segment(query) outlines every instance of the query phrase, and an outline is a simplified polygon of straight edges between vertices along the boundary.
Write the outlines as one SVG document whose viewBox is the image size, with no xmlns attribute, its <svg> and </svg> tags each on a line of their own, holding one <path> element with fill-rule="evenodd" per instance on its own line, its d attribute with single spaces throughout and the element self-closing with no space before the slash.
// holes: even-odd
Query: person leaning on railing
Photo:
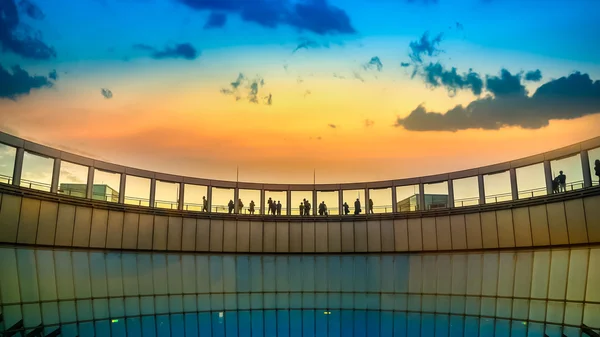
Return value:
<svg viewBox="0 0 600 337">
<path fill-rule="evenodd" d="M 598 178 L 598 180 L 600 185 L 600 159 L 596 159 L 595 162 L 594 171 L 595 169 L 595 174 Z"/>
</svg>

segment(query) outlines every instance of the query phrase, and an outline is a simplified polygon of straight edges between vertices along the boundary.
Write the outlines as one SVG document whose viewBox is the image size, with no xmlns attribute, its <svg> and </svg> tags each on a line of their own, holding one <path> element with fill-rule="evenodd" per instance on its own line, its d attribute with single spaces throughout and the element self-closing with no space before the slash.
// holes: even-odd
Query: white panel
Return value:
<svg viewBox="0 0 600 337">
<path fill-rule="evenodd" d="M 0 298 L 3 304 L 17 303 L 21 302 L 20 294 L 17 290 L 19 287 L 19 279 L 17 269 L 17 265 L 16 250 L 12 248 L 0 248 L 0 269 L 3 273 L 0 273 Z"/>
<path fill-rule="evenodd" d="M 438 250 L 452 250 L 452 238 L 450 226 L 450 219 L 447 215 L 442 217 L 436 217 L 436 231 Z"/>
<path fill-rule="evenodd" d="M 547 298 L 548 282 L 548 278 L 550 270 L 550 251 L 545 250 L 543 251 L 534 251 L 534 260 L 532 276 L 532 280 L 531 297 L 534 298 L 543 299 Z"/>
<path fill-rule="evenodd" d="M 380 221 L 376 220 L 369 220 L 367 222 L 367 226 L 368 235 L 367 233 L 368 243 L 368 252 L 381 252 L 381 225 Z"/>
<path fill-rule="evenodd" d="M 42 201 L 41 203 L 37 237 L 36 240 L 36 244 L 41 245 L 53 245 L 56 231 L 56 226 L 58 211 L 58 203 L 45 201 Z M 88 238 L 89 241 L 89 235 Z"/>
<path fill-rule="evenodd" d="M 588 238 L 590 242 L 600 242 L 600 207 L 597 206 L 600 205 L 600 196 L 594 196 L 592 197 L 588 197 L 584 199 L 584 203 L 585 213 L 587 228 Z"/>
<path fill-rule="evenodd" d="M 315 251 L 321 253 L 328 252 L 328 222 L 320 222 L 315 224 Z M 289 239 L 292 240 L 292 238 Z"/>
<path fill-rule="evenodd" d="M 549 279 L 550 280 L 548 292 L 548 299 L 558 299 L 562 300 L 565 299 L 566 289 L 566 285 L 568 273 L 569 259 L 569 251 L 565 250 L 553 250 L 551 256 L 551 265 Z"/>
<path fill-rule="evenodd" d="M 243 220 L 238 220 L 237 223 L 236 250 L 238 252 L 250 252 L 250 222 Z"/>
<path fill-rule="evenodd" d="M 512 297 L 513 293 L 513 289 L 515 273 L 515 261 L 517 256 L 515 252 L 500 252 L 499 257 L 499 263 L 498 286 L 497 285 L 498 292 L 498 296 L 508 297 Z"/>
<path fill-rule="evenodd" d="M 263 252 L 276 252 L 276 223 L 271 221 L 266 222 L 262 222 L 264 227 L 263 230 Z"/>
<path fill-rule="evenodd" d="M 251 221 L 250 226 L 250 252 L 263 252 L 263 223 L 256 221 Z"/>
<path fill-rule="evenodd" d="M 139 224 L 137 246 L 138 249 L 147 250 L 151 250 L 153 242 L 154 220 L 154 216 L 147 214 L 139 214 Z"/>
<path fill-rule="evenodd" d="M 19 217 L 21 206 L 21 197 L 10 195 L 3 194 L 5 195 L 1 195 L 2 199 L 2 203 L 0 209 L 0 242 L 15 243 L 17 238 L 18 227 Z"/>
<path fill-rule="evenodd" d="M 278 221 L 276 224 L 276 235 L 277 239 L 276 246 L 276 252 L 289 252 L 291 243 L 290 240 L 296 240 L 300 239 L 300 236 L 294 237 L 290 235 L 290 224 L 287 222 Z"/>
<path fill-rule="evenodd" d="M 289 224 L 289 251 L 296 253 L 302 251 L 302 222 L 298 221 L 294 221 Z"/>
<path fill-rule="evenodd" d="M 514 231 L 513 227 L 512 210 L 508 209 L 509 210 L 501 210 L 496 212 L 497 225 L 498 229 L 498 235 L 499 247 L 503 248 L 510 247 L 514 247 L 515 245 Z"/>
<path fill-rule="evenodd" d="M 393 221 L 394 229 L 394 250 L 397 252 L 409 251 L 409 248 L 408 219 L 398 219 Z"/>
<path fill-rule="evenodd" d="M 107 248 L 117 249 L 121 248 L 122 241 L 123 227 L 124 215 L 122 211 L 109 211 L 107 232 L 106 245 Z"/>
<path fill-rule="evenodd" d="M 410 251 L 419 251 L 423 250 L 422 228 L 421 219 L 422 218 L 408 219 L 408 242 Z"/>
<path fill-rule="evenodd" d="M 211 219 L 210 224 L 210 252 L 221 252 L 223 249 L 223 234 L 224 224 L 223 220 Z"/>
<path fill-rule="evenodd" d="M 564 206 L 562 202 L 547 204 L 548 223 L 550 231 L 550 241 L 552 245 L 560 245 L 569 243 L 569 235 L 567 229 Z"/>
<path fill-rule="evenodd" d="M 540 205 L 536 206 L 529 207 L 530 221 L 532 233 L 533 245 L 536 246 L 545 246 L 550 244 L 550 241 L 548 225 L 546 209 L 546 205 Z"/>
<path fill-rule="evenodd" d="M 575 199 L 573 200 L 565 201 L 565 207 L 566 219 L 568 228 L 569 238 L 570 244 L 588 243 L 588 240 L 586 226 L 585 213 L 582 199 Z"/>
<path fill-rule="evenodd" d="M 18 227 L 17 243 L 26 244 L 35 244 L 36 240 L 37 229 L 39 216 L 40 206 L 40 201 L 35 199 L 23 198 L 21 206 L 21 211 L 19 220 Z"/>
<path fill-rule="evenodd" d="M 153 250 L 166 250 L 167 246 L 168 224 L 168 217 L 155 215 L 154 218 L 153 243 L 153 247 L 152 245 Z"/>
<path fill-rule="evenodd" d="M 394 222 L 391 220 L 381 220 L 381 248 L 382 252 L 392 252 L 395 250 L 394 243 L 395 236 L 394 229 Z"/>
<path fill-rule="evenodd" d="M 367 230 L 367 226 L 366 221 L 354 221 L 354 252 L 368 252 L 367 239 L 368 241 L 367 234 L 368 236 Z"/>
<path fill-rule="evenodd" d="M 124 220 L 123 231 L 122 248 L 125 249 L 137 249 L 138 232 L 139 214 L 135 213 L 124 213 Z"/>
<path fill-rule="evenodd" d="M 350 221 L 351 222 L 341 222 L 341 252 L 354 252 L 354 241 L 355 243 L 354 234 L 354 223 Z M 331 243 L 330 245 L 330 252 L 331 250 Z"/>
<path fill-rule="evenodd" d="M 55 244 L 59 246 L 72 246 L 72 239 L 74 223 L 75 215 L 75 206 L 64 204 L 59 204 L 57 220 L 57 226 L 55 236 Z"/>
<path fill-rule="evenodd" d="M 168 221 L 168 225 L 167 250 L 172 251 L 181 251 L 182 237 L 182 230 L 183 222 L 182 218 L 178 216 L 174 217 L 170 216 Z"/>
<path fill-rule="evenodd" d="M 480 213 L 471 213 L 465 215 L 466 229 L 467 241 L 467 245 L 468 249 L 482 249 L 482 235 Z"/>
<path fill-rule="evenodd" d="M 38 283 L 40 294 L 40 301 L 53 301 L 57 300 L 57 294 L 56 277 L 54 265 L 54 252 L 51 250 L 36 250 L 37 273 L 37 279 L 43 281 Z M 0 255 L 3 255 L 1 251 Z M 2 288 L 1 283 L 0 288 Z"/>
<path fill-rule="evenodd" d="M 426 217 L 421 219 L 422 230 L 423 250 L 430 251 L 437 250 L 437 237 L 435 221 L 435 217 Z"/>
<path fill-rule="evenodd" d="M 106 243 L 106 235 L 108 219 L 108 211 L 106 210 L 95 208 L 92 215 L 92 226 L 90 236 L 90 247 L 97 248 L 104 248 Z M 61 225 L 60 218 L 59 220 L 59 228 Z M 60 208 L 59 210 L 59 218 L 60 216 Z"/>
<path fill-rule="evenodd" d="M 592 302 L 600 302 L 600 287 L 597 285 L 600 284 L 600 268 L 595 268 L 591 267 L 593 268 L 588 268 L 588 273 L 586 293 L 585 301 Z M 600 266 L 600 248 L 591 248 L 590 251 L 589 262 L 588 266 Z"/>
<path fill-rule="evenodd" d="M 237 249 L 236 245 L 237 235 L 237 226 L 235 220 L 225 220 L 223 223 L 223 252 L 235 252 Z"/>
<path fill-rule="evenodd" d="M 196 242 L 196 219 L 192 218 L 183 218 L 182 229 L 182 250 L 190 252 L 195 250 Z"/>
<path fill-rule="evenodd" d="M 75 222 L 73 236 L 73 246 L 78 247 L 89 247 L 90 233 L 91 229 L 92 217 L 93 209 L 88 207 L 77 207 L 75 215 Z"/>
<path fill-rule="evenodd" d="M 450 217 L 451 231 L 452 249 L 459 250 L 463 249 L 467 249 L 466 226 L 465 219 L 464 215 L 455 215 Z"/>
<path fill-rule="evenodd" d="M 452 294 L 457 295 L 466 295 L 467 277 L 467 261 L 468 256 L 463 254 L 453 254 L 452 257 Z"/>
<path fill-rule="evenodd" d="M 586 278 L 588 270 L 588 261 L 589 249 L 572 249 L 570 257 L 567 286 L 567 292 L 566 299 L 570 301 L 583 301 L 585 292 Z"/>
<path fill-rule="evenodd" d="M 493 211 L 491 212 L 483 212 L 480 214 L 483 245 L 483 248 L 498 248 L 498 237 L 496 219 L 496 215 Z"/>
<path fill-rule="evenodd" d="M 315 231 L 315 222 L 302 222 L 302 252 L 315 252 L 315 237 L 314 239 Z M 319 223 L 319 225 L 326 225 L 323 223 Z"/>
<path fill-rule="evenodd" d="M 342 243 L 341 230 L 341 222 L 327 222 L 328 236 L 328 252 L 341 252 Z"/>
<path fill-rule="evenodd" d="M 483 266 L 482 267 L 483 259 L 483 254 L 468 254 L 468 264 L 467 268 L 468 272 L 467 281 L 467 294 L 477 296 L 481 295 L 482 278 L 482 274 Z"/>
<path fill-rule="evenodd" d="M 515 234 L 515 245 L 518 247 L 528 247 L 532 245 L 531 231 L 529 215 L 529 207 L 522 207 L 520 208 L 516 208 L 512 210 L 514 230 Z"/>
<path fill-rule="evenodd" d="M 533 256 L 533 252 L 529 251 L 522 252 L 517 252 L 516 259 L 515 274 L 514 289 L 513 293 L 515 297 L 519 297 L 528 298 L 530 295 L 530 290 L 532 282 L 532 274 Z"/>
<path fill-rule="evenodd" d="M 196 224 L 197 228 L 196 237 L 196 251 L 204 252 L 208 252 L 210 249 L 210 220 L 206 219 L 197 219 Z"/>
<path fill-rule="evenodd" d="M 482 286 L 482 295 L 496 296 L 497 292 L 498 277 L 499 271 L 499 257 L 497 252 L 483 253 Z"/>
</svg>

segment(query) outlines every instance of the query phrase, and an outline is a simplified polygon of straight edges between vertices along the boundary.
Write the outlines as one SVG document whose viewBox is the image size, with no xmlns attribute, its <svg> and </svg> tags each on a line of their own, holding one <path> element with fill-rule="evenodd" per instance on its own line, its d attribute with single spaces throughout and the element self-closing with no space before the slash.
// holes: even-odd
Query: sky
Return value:
<svg viewBox="0 0 600 337">
<path fill-rule="evenodd" d="M 240 181 L 276 183 L 312 183 L 314 171 L 317 183 L 387 180 L 449 172 L 521 158 L 600 136 L 600 46 L 598 42 L 600 3 L 594 0 L 303 0 L 52 0 L 0 0 L 0 130 L 23 138 L 93 158 L 154 171 L 213 179 L 235 180 L 238 167 Z"/>
</svg>

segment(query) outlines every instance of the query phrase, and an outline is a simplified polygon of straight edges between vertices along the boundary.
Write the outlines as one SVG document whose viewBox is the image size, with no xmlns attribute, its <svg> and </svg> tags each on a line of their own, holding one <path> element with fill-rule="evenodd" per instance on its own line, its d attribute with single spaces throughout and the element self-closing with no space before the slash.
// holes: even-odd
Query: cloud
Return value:
<svg viewBox="0 0 600 337">
<path fill-rule="evenodd" d="M 374 121 L 369 119 L 365 119 L 364 122 L 365 127 L 370 127 L 374 125 Z"/>
<path fill-rule="evenodd" d="M 26 14 L 26 15 L 35 20 L 43 20 L 45 17 L 45 15 L 38 6 L 34 3 L 28 0 L 21 0 L 19 3 L 19 9 Z"/>
<path fill-rule="evenodd" d="M 464 30 L 464 26 L 459 22 L 456 22 L 455 25 L 457 30 Z"/>
<path fill-rule="evenodd" d="M 0 0 L 0 44 L 2 47 L 2 52 L 11 52 L 27 59 L 44 60 L 50 59 L 56 57 L 56 52 L 54 48 L 49 46 L 42 41 L 42 35 L 40 31 L 33 29 L 29 26 L 21 21 L 17 7 L 14 0 Z M 33 18 L 43 18 L 43 14 L 39 8 L 29 1 L 22 2 L 20 8 L 27 15 Z"/>
<path fill-rule="evenodd" d="M 410 63 L 406 62 L 401 62 L 400 66 L 404 68 L 409 67 L 410 65 Z"/>
<path fill-rule="evenodd" d="M 355 71 L 353 71 L 353 77 L 358 80 L 362 82 L 365 82 L 364 78 L 363 78 L 359 72 Z M 341 78 L 343 77 L 338 77 Z"/>
<path fill-rule="evenodd" d="M 113 96 L 113 94 L 111 90 L 104 88 L 102 88 L 101 91 L 102 96 L 103 96 L 107 99 L 111 99 Z"/>
<path fill-rule="evenodd" d="M 470 89 L 474 95 L 480 95 L 484 85 L 480 75 L 474 72 L 470 68 L 468 73 L 458 74 L 455 66 L 448 70 L 438 62 L 436 63 L 430 63 L 417 71 L 416 74 L 420 74 L 426 84 L 431 87 L 436 88 L 442 86 L 446 88 L 450 94 L 452 96 L 456 94 L 457 90 Z"/>
<path fill-rule="evenodd" d="M 411 3 L 421 3 L 427 5 L 431 3 L 432 4 L 437 4 L 438 2 L 438 0 L 406 0 L 406 2 Z"/>
<path fill-rule="evenodd" d="M 236 101 L 238 101 L 244 98 L 251 103 L 257 104 L 262 103 L 266 105 L 272 105 L 272 94 L 262 94 L 261 91 L 265 84 L 264 79 L 258 75 L 253 79 L 246 77 L 243 73 L 239 73 L 237 79 L 229 84 L 229 88 L 224 88 L 219 91 L 223 94 L 234 96 Z"/>
<path fill-rule="evenodd" d="M 304 97 L 305 99 L 308 95 L 312 94 L 310 90 L 306 90 L 304 93 Z"/>
<path fill-rule="evenodd" d="M 411 60 L 415 63 L 422 63 L 423 61 L 422 56 L 429 56 L 427 57 L 437 56 L 441 51 L 438 47 L 439 43 L 442 41 L 443 35 L 442 33 L 438 34 L 435 38 L 431 39 L 429 37 L 429 33 L 430 32 L 426 31 L 419 40 L 410 42 L 409 46 L 410 50 L 409 56 Z"/>
<path fill-rule="evenodd" d="M 320 35 L 335 34 L 352 34 L 356 33 L 346 12 L 339 8 L 328 4 L 328 0 L 314 0 L 299 2 L 288 0 L 174 0 L 194 10 L 201 11 L 218 11 L 229 14 L 238 14 L 243 21 L 255 23 L 267 28 L 274 29 L 281 25 L 286 25 L 297 28 L 302 31 L 309 31 Z"/>
<path fill-rule="evenodd" d="M 151 46 L 144 44 L 135 44 L 132 46 L 134 49 L 151 52 L 151 57 L 155 59 L 161 59 L 182 58 L 188 60 L 193 60 L 197 58 L 201 53 L 194 48 L 191 44 L 187 43 L 177 44 L 173 46 L 166 46 L 163 50 L 159 50 Z"/>
<path fill-rule="evenodd" d="M 216 12 L 212 12 L 209 17 L 205 25 L 204 24 L 204 29 L 219 28 L 220 28 L 224 27 L 227 21 L 227 16 L 223 13 Z"/>
<path fill-rule="evenodd" d="M 29 95 L 32 89 L 38 89 L 46 87 L 48 88 L 54 86 L 51 78 L 43 76 L 32 76 L 18 65 L 12 66 L 12 74 L 0 64 L 0 99 L 9 99 L 15 101 L 17 100 L 19 96 L 25 95 Z"/>
<path fill-rule="evenodd" d="M 59 78 L 58 77 L 56 70 L 52 70 L 49 74 L 48 77 L 53 80 L 55 81 Z"/>
<path fill-rule="evenodd" d="M 329 127 L 334 129 L 337 128 L 337 125 L 333 124 L 328 124 L 328 128 Z"/>
<path fill-rule="evenodd" d="M 528 81 L 537 82 L 541 80 L 542 78 L 542 74 L 540 70 L 538 69 L 534 71 L 525 72 L 525 80 Z"/>
<path fill-rule="evenodd" d="M 328 43 L 320 43 L 315 40 L 306 38 L 301 38 L 300 41 L 296 47 L 292 52 L 292 53 L 296 53 L 298 50 L 303 49 L 307 49 L 305 50 L 311 49 L 322 48 L 328 48 L 330 47 Z"/>
<path fill-rule="evenodd" d="M 369 62 L 368 62 L 363 65 L 363 69 L 367 70 L 374 69 L 378 71 L 378 72 L 382 71 L 383 65 L 379 57 L 377 56 L 375 56 L 371 58 Z"/>
<path fill-rule="evenodd" d="M 406 117 L 397 119 L 396 126 L 401 126 L 408 130 L 419 131 L 453 131 L 469 129 L 478 129 L 495 130 L 505 127 L 514 126 L 526 129 L 538 129 L 547 126 L 550 120 L 565 120 L 577 118 L 592 114 L 600 113 L 600 80 L 592 81 L 588 74 L 574 73 L 566 77 L 562 77 L 548 82 L 539 87 L 533 95 L 529 96 L 520 83 L 520 77 L 503 70 L 499 77 L 491 78 L 492 82 L 491 89 L 488 81 L 488 90 L 494 94 L 476 100 L 465 106 L 459 105 L 443 113 L 426 111 L 425 107 L 419 106 Z"/>
<path fill-rule="evenodd" d="M 333 77 L 341 79 L 345 79 L 346 77 L 342 75 L 335 73 L 333 73 Z"/>
</svg>

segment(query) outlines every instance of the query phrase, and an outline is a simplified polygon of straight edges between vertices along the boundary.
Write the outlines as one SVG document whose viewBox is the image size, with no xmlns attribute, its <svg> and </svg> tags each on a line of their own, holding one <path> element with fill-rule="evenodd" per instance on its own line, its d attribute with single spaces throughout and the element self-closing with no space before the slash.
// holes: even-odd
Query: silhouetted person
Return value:
<svg viewBox="0 0 600 337">
<path fill-rule="evenodd" d="M 300 216 L 304 216 L 304 202 L 301 202 L 299 206 L 299 210 Z"/>
<path fill-rule="evenodd" d="M 255 211 L 255 204 L 253 200 L 252 199 L 249 205 L 249 213 L 253 215 Z"/>
<path fill-rule="evenodd" d="M 208 201 L 204 195 L 203 198 L 203 210 L 201 211 L 205 212 L 208 212 Z"/>
<path fill-rule="evenodd" d="M 347 215 L 348 215 L 350 211 L 349 206 L 345 201 L 343 205 L 344 214 Z"/>
<path fill-rule="evenodd" d="M 276 202 L 274 201 L 272 201 L 271 206 L 271 213 L 272 215 L 276 215 L 276 208 L 277 210 Z"/>
<path fill-rule="evenodd" d="M 560 173 L 557 177 L 559 185 L 559 191 L 566 192 L 566 175 L 563 174 L 563 171 L 560 171 Z"/>
<path fill-rule="evenodd" d="M 559 190 L 559 186 L 558 177 L 557 177 L 552 180 L 552 194 L 554 194 L 558 193 Z"/>
<path fill-rule="evenodd" d="M 267 214 L 271 214 L 272 212 L 272 204 L 273 202 L 271 198 L 269 198 L 267 204 L 268 202 L 268 209 Z"/>
<path fill-rule="evenodd" d="M 242 214 L 243 213 L 243 209 L 244 205 L 241 199 L 238 199 L 238 213 Z"/>
<path fill-rule="evenodd" d="M 326 205 L 323 201 L 323 212 L 325 216 L 328 216 L 328 210 Z"/>
<path fill-rule="evenodd" d="M 369 213 L 371 214 L 375 213 L 373 211 L 373 203 L 372 199 L 369 199 Z"/>
<path fill-rule="evenodd" d="M 280 202 L 281 201 L 278 201 L 276 207 L 276 211 L 277 215 L 281 215 L 282 205 Z"/>
<path fill-rule="evenodd" d="M 304 208 L 305 212 L 305 215 L 308 216 L 310 215 L 311 205 L 309 201 L 307 200 L 305 200 L 305 204 Z"/>
<path fill-rule="evenodd" d="M 595 174 L 598 178 L 599 182 L 600 185 L 600 160 L 596 158 L 594 167 L 595 173 Z"/>
<path fill-rule="evenodd" d="M 361 210 L 361 204 L 359 199 L 357 198 L 354 204 L 355 211 L 354 214 L 356 215 L 360 214 Z"/>
<path fill-rule="evenodd" d="M 229 215 L 230 214 L 231 214 L 234 209 L 234 204 L 233 200 L 230 200 L 228 204 Z"/>
</svg>

